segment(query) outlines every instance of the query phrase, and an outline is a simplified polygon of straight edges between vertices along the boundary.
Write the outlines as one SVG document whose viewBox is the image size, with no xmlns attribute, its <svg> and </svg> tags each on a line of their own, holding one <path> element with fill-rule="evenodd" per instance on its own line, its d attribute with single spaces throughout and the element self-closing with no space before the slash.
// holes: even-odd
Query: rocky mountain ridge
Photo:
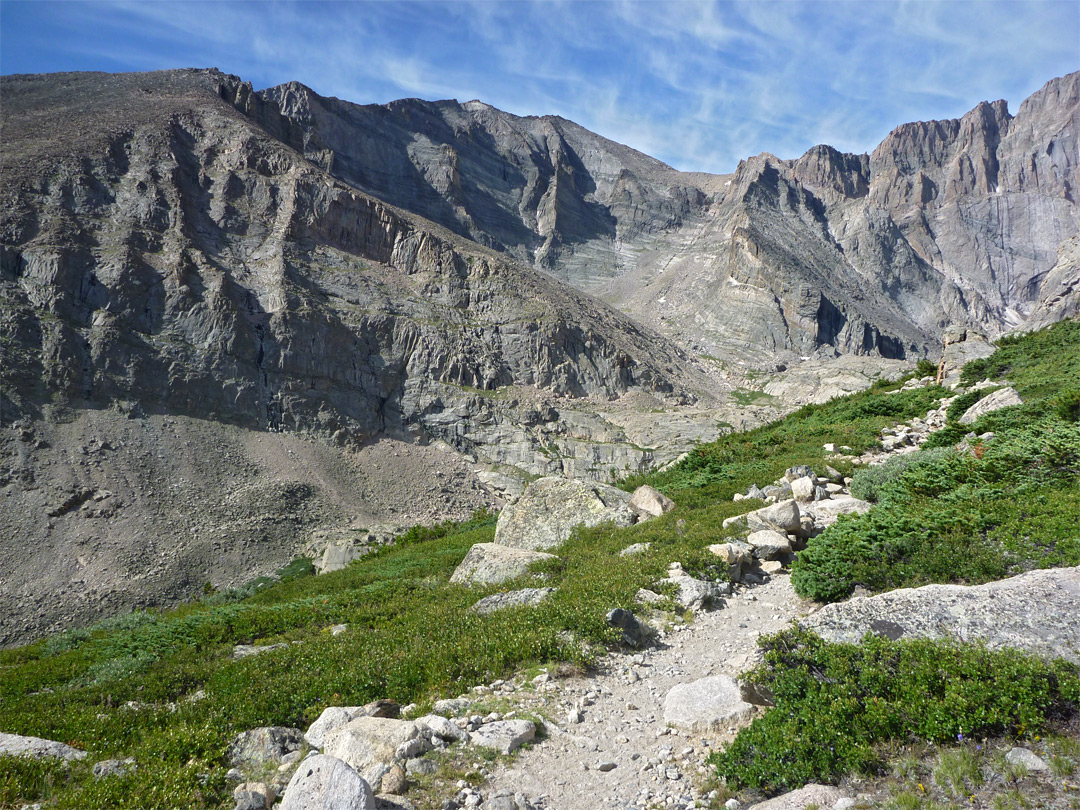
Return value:
<svg viewBox="0 0 1080 810">
<path fill-rule="evenodd" d="M 947 325 L 975 328 L 992 337 L 1020 325 L 1039 306 L 1042 283 L 1064 241 L 1077 233 L 1077 126 L 1080 119 L 1080 73 L 1052 80 L 1010 116 L 1005 101 L 982 102 L 961 119 L 900 125 L 870 155 L 847 155 L 822 144 L 794 161 L 763 155 L 745 160 L 730 177 L 682 173 L 558 117 L 516 117 L 479 102 L 405 100 L 385 105 L 358 105 L 322 96 L 295 82 L 257 94 L 290 122 L 306 155 L 343 180 L 501 251 L 517 256 L 603 298 L 691 348 L 725 357 L 737 353 L 759 363 L 833 351 L 899 357 L 935 354 Z"/>
</svg>

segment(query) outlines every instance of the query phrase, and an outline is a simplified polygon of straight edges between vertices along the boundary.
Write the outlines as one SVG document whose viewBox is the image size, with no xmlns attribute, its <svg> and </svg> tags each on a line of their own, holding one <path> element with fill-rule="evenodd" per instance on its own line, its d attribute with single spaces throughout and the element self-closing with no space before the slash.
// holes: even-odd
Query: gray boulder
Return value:
<svg viewBox="0 0 1080 810">
<path fill-rule="evenodd" d="M 374 810 L 376 803 L 371 787 L 354 769 L 340 759 L 325 755 L 316 755 L 307 758 L 301 763 L 286 788 L 279 810 Z"/>
<path fill-rule="evenodd" d="M 527 573 L 529 566 L 538 561 L 555 558 L 551 554 L 492 543 L 474 544 L 450 578 L 451 583 L 470 585 L 484 585 L 497 584 L 520 577 Z"/>
<path fill-rule="evenodd" d="M 754 711 L 753 705 L 743 700 L 738 683 L 730 676 L 718 675 L 704 678 L 690 683 L 680 684 L 671 689 L 664 702 L 664 722 L 695 732 L 703 734 L 720 729 L 725 730 L 742 725 L 749 721 Z"/>
<path fill-rule="evenodd" d="M 778 531 L 782 533 L 800 531 L 800 506 L 794 499 L 788 499 L 744 514 L 725 519 L 722 524 L 724 528 L 731 526 L 748 528 L 752 532 L 763 530 L 769 530 Z"/>
<path fill-rule="evenodd" d="M 847 495 L 836 495 L 828 499 L 815 502 L 804 506 L 805 513 L 809 515 L 820 529 L 833 525 L 840 514 L 864 514 L 873 508 L 872 503 Z"/>
<path fill-rule="evenodd" d="M 419 736 L 420 730 L 417 724 L 409 721 L 370 717 L 358 717 L 344 727 L 327 747 L 326 753 L 341 760 L 366 779 L 374 791 L 378 791 L 382 776 L 386 774 L 396 757 L 399 746 Z"/>
<path fill-rule="evenodd" d="M 272 761 L 278 761 L 285 755 L 301 748 L 305 734 L 299 729 L 284 727 L 262 727 L 242 732 L 235 737 L 229 747 L 229 757 L 231 765 L 235 767 L 258 767 Z"/>
<path fill-rule="evenodd" d="M 629 502 L 630 508 L 643 518 L 658 517 L 675 508 L 675 503 L 653 487 L 644 485 L 637 488 L 633 493 Z"/>
<path fill-rule="evenodd" d="M 423 728 L 427 728 L 438 737 L 449 742 L 467 742 L 470 736 L 468 731 L 460 727 L 446 717 L 436 714 L 431 714 L 417 719 L 416 723 Z"/>
<path fill-rule="evenodd" d="M 754 562 L 753 549 L 748 543 L 738 542 L 709 545 L 708 549 L 711 553 L 721 558 L 729 567 L 728 571 L 730 579 L 735 582 L 741 581 L 746 569 L 751 568 Z"/>
<path fill-rule="evenodd" d="M 715 583 L 694 578 L 685 573 L 679 564 L 675 564 L 669 570 L 669 576 L 660 581 L 664 583 L 675 585 L 678 591 L 675 597 L 676 602 L 685 609 L 696 611 L 710 607 L 724 595 L 730 592 L 730 586 L 722 588 Z"/>
<path fill-rule="evenodd" d="M 124 759 L 112 759 L 100 761 L 95 764 L 92 771 L 95 778 L 104 778 L 116 776 L 123 776 L 138 769 L 134 758 L 126 758 Z"/>
<path fill-rule="evenodd" d="M 893 638 L 947 638 L 983 642 L 991 649 L 1016 648 L 1048 658 L 1059 657 L 1080 664 L 1080 567 L 1030 571 L 1012 578 L 977 586 L 931 585 L 913 589 L 901 589 L 870 597 L 857 597 L 841 603 L 827 605 L 801 622 L 802 626 L 833 642 L 857 642 L 867 631 Z"/>
<path fill-rule="evenodd" d="M 481 599 L 471 606 L 470 610 L 482 614 L 489 614 L 504 609 L 519 607 L 528 607 L 537 606 L 558 589 L 546 587 L 544 588 L 529 588 L 495 594 Z"/>
<path fill-rule="evenodd" d="M 789 555 L 792 551 L 791 542 L 788 535 L 771 529 L 766 529 L 753 532 L 747 536 L 747 544 L 752 547 L 752 553 L 754 558 L 762 560 L 774 560 Z"/>
<path fill-rule="evenodd" d="M 806 502 L 814 500 L 814 494 L 816 482 L 814 478 L 809 476 L 805 476 L 794 479 L 790 484 L 793 498 L 798 501 Z"/>
<path fill-rule="evenodd" d="M 37 759 L 55 758 L 66 760 L 81 760 L 88 756 L 86 752 L 61 742 L 30 736 L 0 733 L 0 754 Z"/>
<path fill-rule="evenodd" d="M 624 557 L 643 553 L 647 551 L 651 548 L 651 543 L 635 543 L 621 550 L 619 554 Z"/>
<path fill-rule="evenodd" d="M 985 414 L 1007 407 L 1023 404 L 1015 389 L 1008 387 L 996 390 L 984 397 L 968 408 L 958 420 L 960 424 L 972 424 Z"/>
<path fill-rule="evenodd" d="M 608 626 L 622 630 L 622 642 L 632 647 L 641 647 L 649 640 L 649 633 L 645 625 L 630 611 L 620 608 L 615 608 L 607 614 L 606 619 Z"/>
<path fill-rule="evenodd" d="M 544 550 L 556 548 L 568 539 L 577 526 L 593 526 L 607 522 L 624 527 L 636 523 L 636 515 L 629 505 L 631 496 L 627 493 L 610 486 L 594 482 L 572 480 L 556 477 L 545 477 L 532 482 L 516 502 L 505 507 L 500 514 L 496 527 L 495 542 L 502 545 L 533 550 Z"/>
<path fill-rule="evenodd" d="M 357 717 L 366 715 L 365 707 L 356 706 L 352 707 L 339 707 L 333 706 L 325 709 L 306 731 L 304 737 L 308 744 L 317 749 L 323 749 L 328 741 L 350 722 Z"/>
<path fill-rule="evenodd" d="M 513 752 L 535 737 L 535 726 L 532 722 L 525 720 L 503 720 L 482 725 L 471 734 L 470 744 L 474 746 L 492 748 L 505 755 Z"/>
<path fill-rule="evenodd" d="M 1041 772 L 1048 771 L 1049 767 L 1045 761 L 1033 752 L 1027 749 L 1019 747 L 1013 747 L 1006 755 L 1006 761 L 1011 764 L 1023 766 L 1028 772 Z"/>
</svg>

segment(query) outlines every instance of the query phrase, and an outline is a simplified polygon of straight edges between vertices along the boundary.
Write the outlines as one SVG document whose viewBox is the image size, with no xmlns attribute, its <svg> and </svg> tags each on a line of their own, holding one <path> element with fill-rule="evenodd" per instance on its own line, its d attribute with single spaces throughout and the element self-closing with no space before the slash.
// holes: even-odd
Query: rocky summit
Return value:
<svg viewBox="0 0 1080 810">
<path fill-rule="evenodd" d="M 549 476 L 605 481 L 668 463 L 700 441 L 775 418 L 788 406 L 867 386 L 939 351 L 950 333 L 993 338 L 1011 328 L 1050 323 L 1077 312 L 1077 131 L 1080 73 L 1053 80 L 1011 114 L 1003 101 L 980 104 L 960 120 L 905 124 L 868 155 L 847 155 L 821 145 L 795 161 L 759 154 L 725 176 L 681 172 L 558 117 L 516 117 L 479 102 L 406 100 L 367 106 L 326 98 L 295 82 L 256 92 L 242 79 L 211 69 L 109 75 L 93 73 L 3 77 L 0 242 L 0 645 L 138 607 L 167 604 L 272 574 L 302 555 L 332 571 L 406 528 L 513 502 L 529 480 Z M 733 391 L 760 371 L 771 372 L 767 390 Z"/>
</svg>

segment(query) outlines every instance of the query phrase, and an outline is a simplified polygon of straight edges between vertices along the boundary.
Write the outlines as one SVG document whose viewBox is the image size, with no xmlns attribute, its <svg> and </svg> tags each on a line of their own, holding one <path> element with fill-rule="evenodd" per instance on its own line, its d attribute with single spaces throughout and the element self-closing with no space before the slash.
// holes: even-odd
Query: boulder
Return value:
<svg viewBox="0 0 1080 810">
<path fill-rule="evenodd" d="M 535 735 L 535 726 L 532 722 L 525 720 L 502 720 L 482 725 L 471 734 L 470 744 L 474 746 L 492 748 L 504 755 L 511 753 L 533 739 Z"/>
<path fill-rule="evenodd" d="M 827 527 L 835 523 L 840 514 L 864 514 L 874 507 L 871 503 L 848 495 L 837 494 L 826 500 L 819 501 L 805 505 L 805 510 L 813 519 L 815 524 L 822 528 Z"/>
<path fill-rule="evenodd" d="M 798 479 L 804 477 L 814 478 L 814 470 L 808 465 L 795 465 L 785 471 L 784 479 L 789 482 L 793 482 Z"/>
<path fill-rule="evenodd" d="M 622 630 L 622 642 L 632 647 L 641 647 L 649 640 L 649 633 L 645 625 L 630 611 L 620 608 L 615 608 L 607 614 L 606 619 L 608 626 Z"/>
<path fill-rule="evenodd" d="M 658 517 L 675 508 L 675 503 L 653 487 L 644 485 L 637 488 L 633 493 L 629 502 L 630 508 L 640 516 L 646 519 L 650 517 Z"/>
<path fill-rule="evenodd" d="M 305 734 L 299 729 L 284 727 L 261 727 L 242 732 L 235 737 L 229 747 L 229 758 L 231 766 L 257 768 L 269 762 L 278 762 L 285 755 L 301 748 Z"/>
<path fill-rule="evenodd" d="M 359 773 L 371 786 L 373 790 L 378 790 L 378 783 L 395 759 L 398 747 L 419 735 L 420 730 L 416 723 L 409 721 L 370 717 L 358 717 L 346 725 L 327 746 L 326 753 L 341 760 Z"/>
<path fill-rule="evenodd" d="M 816 482 L 814 478 L 809 476 L 803 476 L 790 482 L 791 489 L 793 498 L 798 501 L 806 502 L 814 500 L 814 494 Z"/>
<path fill-rule="evenodd" d="M 308 744 L 314 748 L 322 750 L 329 741 L 343 728 L 356 717 L 367 715 L 364 707 L 339 707 L 333 706 L 324 709 L 317 720 L 313 722 L 303 736 Z"/>
<path fill-rule="evenodd" d="M 1011 764 L 1023 766 L 1028 772 L 1041 772 L 1048 771 L 1049 767 L 1045 761 L 1033 752 L 1027 749 L 1019 747 L 1013 747 L 1006 755 L 1005 760 Z"/>
<path fill-rule="evenodd" d="M 521 793 L 511 793 L 507 791 L 503 791 L 487 798 L 483 802 L 480 806 L 479 810 L 534 810 L 534 805 L 530 803 L 526 796 Z"/>
<path fill-rule="evenodd" d="M 797 532 L 800 527 L 800 506 L 794 499 L 789 499 L 751 512 L 746 515 L 746 525 L 750 532 L 762 530 L 774 530 L 782 533 Z"/>
<path fill-rule="evenodd" d="M 529 588 L 495 594 L 481 599 L 471 606 L 470 610 L 482 614 L 489 614 L 499 610 L 517 607 L 529 607 L 538 605 L 558 589 L 546 587 L 544 588 Z"/>
<path fill-rule="evenodd" d="M 727 543 L 709 545 L 708 550 L 728 564 L 728 572 L 730 579 L 734 582 L 740 582 L 746 570 L 753 565 L 753 548 L 747 543 L 734 541 Z"/>
<path fill-rule="evenodd" d="M 233 799 L 236 803 L 233 810 L 263 810 L 272 806 L 277 797 L 277 790 L 264 782 L 247 782 L 239 785 L 233 790 Z"/>
<path fill-rule="evenodd" d="M 1080 567 L 1030 571 L 1008 579 L 977 586 L 932 585 L 911 589 L 901 589 L 870 597 L 856 597 L 842 603 L 828 605 L 800 622 L 802 626 L 833 642 L 857 642 L 867 631 L 893 638 L 948 638 L 983 642 L 991 649 L 1016 648 L 1048 658 L 1061 657 L 1075 663 L 1080 663 L 1080 572 Z"/>
<path fill-rule="evenodd" d="M 992 392 L 975 403 L 969 408 L 964 413 L 958 420 L 960 424 L 972 424 L 985 414 L 1007 407 L 1024 404 L 1013 387 L 1005 387 Z"/>
<path fill-rule="evenodd" d="M 789 555 L 792 551 L 791 541 L 786 534 L 770 529 L 766 529 L 753 532 L 747 536 L 747 543 L 752 549 L 753 557 L 760 560 L 773 560 Z"/>
<path fill-rule="evenodd" d="M 751 805 L 747 810 L 806 810 L 812 806 L 820 810 L 827 810 L 834 807 L 836 803 L 844 798 L 844 794 L 836 787 L 815 784 L 811 783 L 799 789 L 768 800 Z"/>
<path fill-rule="evenodd" d="M 315 755 L 304 760 L 296 770 L 286 789 L 278 810 L 374 810 L 376 803 L 371 787 L 354 769 L 340 759 L 325 755 Z"/>
<path fill-rule="evenodd" d="M 492 543 L 480 543 L 473 545 L 450 579 L 451 583 L 470 585 L 485 585 L 498 584 L 522 576 L 528 572 L 529 566 L 538 561 L 555 558 L 551 554 Z"/>
<path fill-rule="evenodd" d="M 625 548 L 620 551 L 620 556 L 626 557 L 646 552 L 651 548 L 651 543 L 635 543 Z"/>
<path fill-rule="evenodd" d="M 663 583 L 675 585 L 678 590 L 675 601 L 684 608 L 695 611 L 710 607 L 722 596 L 730 592 L 730 585 L 725 589 L 715 583 L 697 579 L 686 574 L 677 563 L 669 569 L 669 576 L 662 580 Z"/>
<path fill-rule="evenodd" d="M 516 502 L 505 507 L 500 514 L 496 527 L 495 542 L 502 545 L 533 550 L 544 550 L 556 548 L 568 539 L 577 526 L 593 526 L 607 522 L 626 527 L 636 522 L 636 515 L 629 505 L 631 498 L 629 494 L 610 486 L 594 482 L 572 480 L 556 477 L 545 477 L 532 482 Z"/>
<path fill-rule="evenodd" d="M 436 714 L 431 714 L 417 719 L 415 722 L 420 726 L 428 729 L 438 737 L 449 742 L 467 742 L 470 736 L 468 732 L 446 717 Z"/>
<path fill-rule="evenodd" d="M 704 678 L 690 683 L 680 684 L 671 689 L 664 702 L 664 721 L 696 733 L 704 734 L 717 730 L 725 730 L 745 724 L 753 715 L 754 707 L 742 699 L 738 683 L 731 676 L 717 675 Z"/>
<path fill-rule="evenodd" d="M 86 752 L 68 745 L 64 743 L 31 736 L 26 736 L 4 733 L 0 733 L 0 754 L 36 759 L 56 758 L 69 761 L 74 760 L 81 760 L 88 756 Z"/>
</svg>

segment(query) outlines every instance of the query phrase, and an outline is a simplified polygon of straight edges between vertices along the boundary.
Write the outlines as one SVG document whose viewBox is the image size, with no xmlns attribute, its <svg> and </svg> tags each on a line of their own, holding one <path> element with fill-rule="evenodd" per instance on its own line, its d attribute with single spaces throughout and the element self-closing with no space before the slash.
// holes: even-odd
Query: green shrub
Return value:
<svg viewBox="0 0 1080 810">
<path fill-rule="evenodd" d="M 932 463 L 951 450 L 943 449 L 932 452 L 928 451 L 899 455 L 890 455 L 883 464 L 866 466 L 855 471 L 849 490 L 853 496 L 876 504 L 883 486 L 899 478 L 908 468 L 922 464 Z"/>
<path fill-rule="evenodd" d="M 1076 422 L 1080 421 L 1080 389 L 1072 389 L 1060 393 L 1052 402 L 1054 410 L 1058 417 L 1064 421 L 1071 422 Z"/>
<path fill-rule="evenodd" d="M 920 358 L 916 365 L 916 376 L 920 378 L 937 375 L 938 365 L 932 361 L 926 358 Z"/>
<path fill-rule="evenodd" d="M 893 641 L 869 635 L 861 644 L 829 644 L 810 632 L 789 630 L 759 640 L 765 659 L 747 678 L 770 689 L 776 705 L 739 734 L 730 746 L 710 758 L 732 789 L 755 788 L 771 796 L 812 782 L 836 782 L 844 773 L 874 774 L 884 769 L 875 746 L 893 740 L 908 742 L 912 737 L 939 744 L 1002 734 L 1036 734 L 1042 732 L 1051 718 L 1066 717 L 1080 711 L 1080 676 L 1076 667 L 1060 661 L 1050 664 L 1012 650 L 993 652 L 978 646 L 926 641 Z"/>
</svg>

